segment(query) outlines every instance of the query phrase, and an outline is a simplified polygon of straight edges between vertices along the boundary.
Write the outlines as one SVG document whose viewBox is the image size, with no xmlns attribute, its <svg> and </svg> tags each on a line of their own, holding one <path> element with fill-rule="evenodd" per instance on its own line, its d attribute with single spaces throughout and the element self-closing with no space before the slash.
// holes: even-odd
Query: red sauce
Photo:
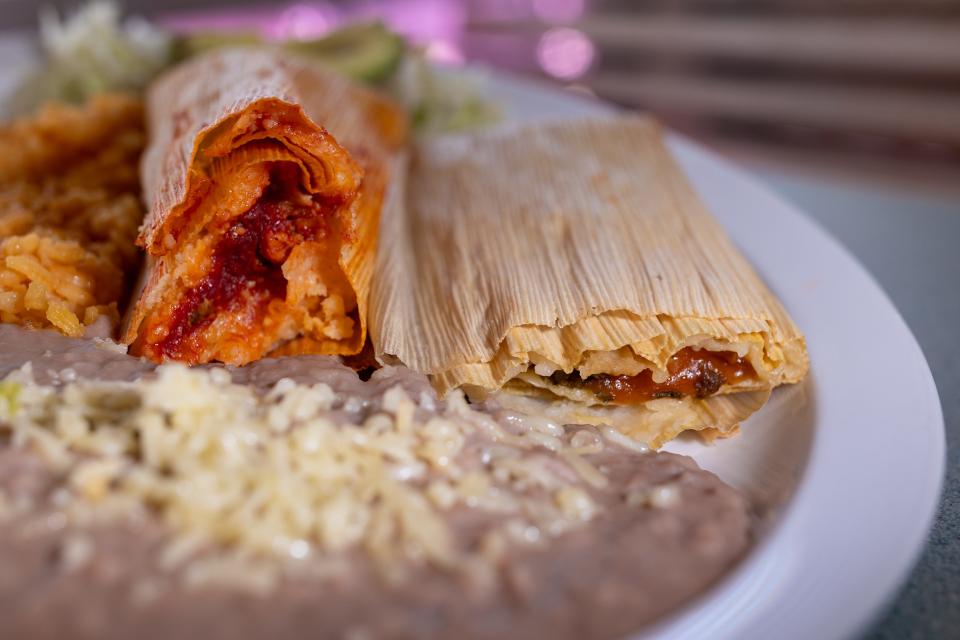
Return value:
<svg viewBox="0 0 960 640">
<path fill-rule="evenodd" d="M 714 394 L 725 384 L 732 384 L 755 377 L 755 371 L 749 362 L 730 351 L 718 352 L 687 347 L 673 355 L 667 365 L 668 379 L 659 383 L 654 381 L 652 371 L 646 370 L 635 376 L 594 375 L 581 383 L 606 401 L 618 404 L 632 404 L 658 398 L 692 396 L 698 398 L 704 398 Z"/>
<path fill-rule="evenodd" d="M 312 201 L 306 204 L 295 204 L 283 198 L 283 188 L 272 184 L 258 202 L 247 212 L 233 221 L 214 250 L 208 272 L 198 284 L 184 293 L 169 315 L 168 330 L 164 338 L 148 348 L 157 358 L 195 361 L 199 355 L 195 339 L 199 333 L 211 324 L 218 313 L 245 305 L 253 312 L 246 317 L 260 319 L 270 300 L 286 298 L 286 282 L 280 269 L 293 247 L 307 239 L 320 239 L 328 233 L 328 214 L 336 210 L 335 203 Z"/>
</svg>

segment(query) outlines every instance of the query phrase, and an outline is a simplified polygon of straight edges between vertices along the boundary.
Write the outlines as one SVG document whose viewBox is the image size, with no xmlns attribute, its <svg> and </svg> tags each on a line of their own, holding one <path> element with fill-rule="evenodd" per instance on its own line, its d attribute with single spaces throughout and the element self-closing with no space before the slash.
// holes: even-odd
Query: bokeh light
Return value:
<svg viewBox="0 0 960 640">
<path fill-rule="evenodd" d="M 425 48 L 425 54 L 428 60 L 441 63 L 458 65 L 464 63 L 464 56 L 459 46 L 447 40 L 435 40 L 428 43 Z"/>
<path fill-rule="evenodd" d="M 594 59 L 595 53 L 594 45 L 586 35 L 579 30 L 563 27 L 557 27 L 549 30 L 543 34 L 537 46 L 537 59 L 542 69 L 549 74 L 560 79 L 572 79 L 582 76 L 590 67 Z"/>
<path fill-rule="evenodd" d="M 332 26 L 338 22 L 337 10 L 325 3 L 303 3 L 292 5 L 284 9 L 274 21 L 269 26 L 269 36 L 274 39 L 306 39 L 318 37 L 329 31 Z"/>
</svg>

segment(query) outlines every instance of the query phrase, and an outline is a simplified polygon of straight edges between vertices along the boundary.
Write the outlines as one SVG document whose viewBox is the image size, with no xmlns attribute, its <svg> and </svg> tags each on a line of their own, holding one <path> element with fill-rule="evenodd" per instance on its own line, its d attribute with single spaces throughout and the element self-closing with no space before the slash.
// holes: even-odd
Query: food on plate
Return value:
<svg viewBox="0 0 960 640">
<path fill-rule="evenodd" d="M 799 381 L 808 367 L 804 339 L 771 293 L 701 205 L 669 155 L 653 120 L 632 116 L 524 126 L 457 136 L 424 136 L 487 123 L 497 114 L 467 75 L 436 73 L 416 50 L 380 24 L 352 25 L 314 41 L 275 43 L 240 33 L 175 35 L 155 26 L 122 22 L 113 6 L 97 2 L 63 24 L 47 19 L 44 63 L 28 98 L 82 99 L 107 87 L 147 91 L 145 106 L 134 95 L 95 97 L 82 107 L 52 107 L 0 134 L 0 443 L 0 637 L 149 638 L 347 637 L 611 638 L 639 630 L 710 587 L 749 550 L 758 525 L 756 504 L 686 457 L 653 450 L 687 429 L 712 437 L 729 434 L 781 384 Z M 154 79 L 178 55 L 189 59 Z"/>
<path fill-rule="evenodd" d="M 567 423 L 610 423 L 655 447 L 689 429 L 711 437 L 728 434 L 765 402 L 773 386 L 800 381 L 808 368 L 804 339 L 777 300 L 703 206 L 664 146 L 659 126 L 648 118 L 628 116 L 523 127 L 422 141 L 414 150 L 402 201 L 404 214 L 386 217 L 383 234 L 393 240 L 382 247 L 372 300 L 371 333 L 379 358 L 428 374 L 441 393 L 462 386 L 476 399 L 490 397 L 507 406 L 544 412 Z"/>
<path fill-rule="evenodd" d="M 141 257 L 133 241 L 142 218 L 137 163 L 145 142 L 142 104 L 138 99 L 118 94 L 98 96 L 82 106 L 52 105 L 0 129 L 0 321 L 38 328 L 51 327 L 71 337 L 91 333 L 110 335 L 119 321 L 118 308 L 135 275 Z"/>
<path fill-rule="evenodd" d="M 74 340 L 0 324 L 0 368 L 0 560 L 0 637 L 163 638 L 186 636 L 253 638 L 342 637 L 492 638 L 499 637 L 604 638 L 620 636 L 668 612 L 716 581 L 748 549 L 752 524 L 746 499 L 688 458 L 647 449 L 609 427 L 569 426 L 488 406 L 468 404 L 457 391 L 440 400 L 424 376 L 401 367 L 384 367 L 363 383 L 354 372 L 326 356 L 266 359 L 238 369 L 151 364 L 124 354 L 108 341 Z"/>
<path fill-rule="evenodd" d="M 123 337 L 133 353 L 160 361 L 247 363 L 270 354 L 315 353 L 349 355 L 360 352 L 366 337 L 367 307 L 382 200 L 406 138 L 407 122 L 404 110 L 383 96 L 300 58 L 262 50 L 220 50 L 186 62 L 157 81 L 147 96 L 149 143 L 142 164 L 142 179 L 148 210 L 137 242 L 147 250 L 146 265 L 127 318 Z"/>
<path fill-rule="evenodd" d="M 94 0 L 61 17 L 52 9 L 40 13 L 40 56 L 36 65 L 24 74 L 4 110 L 8 115 L 22 115 L 49 101 L 81 102 L 104 91 L 142 91 L 156 76 L 175 63 L 215 49 L 246 46 L 297 54 L 309 63 L 321 65 L 388 93 L 411 113 L 412 124 L 418 131 L 433 133 L 484 126 L 500 118 L 499 106 L 489 100 L 484 75 L 474 70 L 437 69 L 427 62 L 426 50 L 410 44 L 379 21 L 348 23 L 317 38 L 276 40 L 264 37 L 254 29 L 179 32 L 134 16 L 123 19 L 118 4 L 105 0 Z"/>
</svg>

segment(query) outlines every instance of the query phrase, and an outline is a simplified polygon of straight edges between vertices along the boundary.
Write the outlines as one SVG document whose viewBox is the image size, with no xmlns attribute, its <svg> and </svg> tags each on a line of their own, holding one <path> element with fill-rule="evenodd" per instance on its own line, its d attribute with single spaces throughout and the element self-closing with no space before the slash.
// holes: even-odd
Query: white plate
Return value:
<svg viewBox="0 0 960 640">
<path fill-rule="evenodd" d="M 889 300 L 860 265 L 819 227 L 736 168 L 683 138 L 672 136 L 668 143 L 702 197 L 783 302 L 807 337 L 812 363 L 811 375 L 803 386 L 777 391 L 768 405 L 744 424 L 741 435 L 708 448 L 694 441 L 675 442 L 667 448 L 692 455 L 699 463 L 742 490 L 769 513 L 768 523 L 752 553 L 716 587 L 643 635 L 650 638 L 824 639 L 849 637 L 868 623 L 905 577 L 921 549 L 937 503 L 944 466 L 944 428 L 938 397 L 929 369 L 912 335 Z M 489 91 L 506 106 L 509 120 L 579 117 L 610 111 L 608 106 L 524 81 L 496 76 Z M 8 91 L 16 73 L 30 57 L 24 39 L 1 38 L 0 55 L 9 63 L 0 68 L 0 97 Z"/>
<path fill-rule="evenodd" d="M 812 372 L 802 386 L 777 390 L 768 405 L 742 425 L 741 435 L 709 447 L 687 439 L 666 448 L 687 454 L 747 494 L 769 515 L 753 552 L 715 588 L 641 636 L 652 638 L 797 640 L 847 638 L 862 630 L 892 597 L 921 551 L 939 499 L 945 456 L 943 419 L 933 379 L 916 341 L 888 298 L 856 260 L 812 221 L 731 164 L 680 136 L 671 135 L 668 144 L 704 201 L 784 304 L 807 337 Z M 498 76 L 491 79 L 490 92 L 505 105 L 508 120 L 560 119 L 609 112 L 609 106 L 527 81 Z"/>
</svg>

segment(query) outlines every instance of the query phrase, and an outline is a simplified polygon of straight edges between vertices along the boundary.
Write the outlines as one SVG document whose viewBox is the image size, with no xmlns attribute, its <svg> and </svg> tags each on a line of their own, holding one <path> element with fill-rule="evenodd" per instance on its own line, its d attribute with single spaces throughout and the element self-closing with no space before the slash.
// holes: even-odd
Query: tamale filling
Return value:
<svg viewBox="0 0 960 640">
<path fill-rule="evenodd" d="M 202 357 L 203 334 L 219 314 L 229 311 L 234 325 L 230 333 L 238 336 L 260 330 L 272 333 L 267 326 L 272 305 L 282 305 L 287 296 L 287 281 L 282 268 L 294 247 L 304 242 L 337 241 L 335 213 L 344 204 L 336 199 L 304 195 L 297 185 L 296 167 L 288 163 L 274 163 L 270 183 L 256 203 L 247 212 L 232 220 L 213 250 L 208 271 L 195 285 L 184 292 L 169 314 L 166 331 L 160 340 L 143 346 L 143 354 L 157 360 L 171 359 L 197 363 Z"/>
<path fill-rule="evenodd" d="M 725 385 L 732 385 L 741 381 L 756 378 L 756 372 L 748 360 L 731 351 L 713 351 L 686 347 L 672 356 L 667 365 L 667 378 L 662 381 L 656 381 L 652 371 L 648 369 L 636 375 L 614 375 L 600 374 L 581 379 L 577 372 L 566 374 L 561 371 L 550 377 L 553 383 L 588 388 L 602 401 L 615 404 L 636 404 L 659 398 L 673 398 L 688 397 L 705 398 L 715 394 Z"/>
</svg>

